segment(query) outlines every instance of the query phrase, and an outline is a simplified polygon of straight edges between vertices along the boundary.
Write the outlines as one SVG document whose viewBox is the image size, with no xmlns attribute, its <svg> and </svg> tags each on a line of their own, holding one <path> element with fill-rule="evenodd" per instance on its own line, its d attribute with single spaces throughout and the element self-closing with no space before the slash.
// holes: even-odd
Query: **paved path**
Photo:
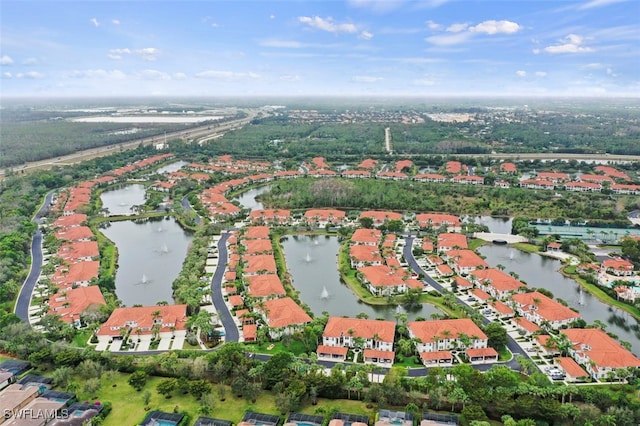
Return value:
<svg viewBox="0 0 640 426">
<path fill-rule="evenodd" d="M 444 290 L 443 286 L 431 277 L 420 267 L 415 258 L 412 251 L 414 237 L 407 237 L 405 240 L 405 246 L 403 250 L 403 253 L 405 260 L 416 273 L 421 274 L 425 277 L 424 280 L 432 287 L 440 292 Z M 521 355 L 530 360 L 530 357 L 523 348 L 521 348 L 511 336 L 507 335 L 508 339 L 507 348 L 513 353 L 514 357 L 509 361 L 501 364 L 506 365 L 515 370 L 520 370 L 519 365 L 515 359 L 515 355 Z M 413 369 L 409 370 L 409 376 L 413 377 L 418 376 L 425 375 L 427 370 L 426 368 L 422 369 Z M 481 371 L 486 371 L 494 364 L 472 364 L 473 367 Z M 467 306 L 464 302 L 456 298 L 456 303 L 462 306 Z M 483 324 L 485 325 L 492 321 L 483 317 Z"/>
<path fill-rule="evenodd" d="M 225 302 L 222 293 L 222 282 L 226 268 L 228 256 L 226 242 L 231 234 L 224 232 L 218 242 L 219 261 L 211 282 L 212 300 L 218 314 L 218 317 L 225 329 L 225 342 L 239 342 L 239 331 Z"/>
<path fill-rule="evenodd" d="M 42 233 L 39 228 L 32 238 L 31 247 L 31 260 L 30 271 L 21 288 L 14 309 L 15 314 L 22 320 L 29 324 L 29 307 L 32 294 L 41 272 L 43 258 L 42 247 Z M 42 205 L 33 220 L 36 224 L 41 224 L 41 219 L 50 208 L 53 192 L 51 190 L 45 197 Z"/>
</svg>

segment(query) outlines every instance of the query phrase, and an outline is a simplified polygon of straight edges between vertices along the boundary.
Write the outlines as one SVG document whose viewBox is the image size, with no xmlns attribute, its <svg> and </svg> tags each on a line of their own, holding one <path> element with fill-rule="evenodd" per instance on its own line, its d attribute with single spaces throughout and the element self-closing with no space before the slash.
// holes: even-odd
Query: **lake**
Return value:
<svg viewBox="0 0 640 426">
<path fill-rule="evenodd" d="M 640 324 L 630 315 L 619 309 L 611 307 L 582 289 L 577 282 L 562 275 L 559 271 L 562 265 L 560 261 L 533 253 L 523 252 L 506 246 L 492 245 L 483 245 L 477 251 L 485 257 L 487 262 L 494 267 L 499 264 L 505 265 L 505 272 L 514 272 L 519 275 L 520 280 L 524 281 L 531 287 L 544 288 L 552 292 L 556 298 L 560 298 L 567 302 L 568 306 L 578 310 L 587 323 L 591 323 L 595 320 L 599 320 L 608 325 L 606 330 L 616 334 L 622 340 L 631 342 L 633 352 L 640 355 Z"/>
<path fill-rule="evenodd" d="M 138 184 L 128 184 L 123 186 L 122 186 L 102 192 L 100 196 L 103 207 L 108 209 L 108 215 L 133 215 L 134 213 L 132 209 L 133 206 L 144 204 L 146 189 L 144 185 Z"/>
<path fill-rule="evenodd" d="M 397 312 L 406 313 L 411 320 L 419 316 L 429 319 L 430 315 L 434 313 L 442 313 L 432 305 L 425 304 L 419 309 L 408 312 L 401 307 L 368 305 L 360 301 L 347 285 L 341 282 L 337 264 L 337 256 L 341 245 L 336 236 L 323 236 L 291 235 L 284 238 L 281 242 L 283 247 L 288 270 L 290 274 L 294 288 L 300 292 L 300 299 L 310 307 L 314 315 L 321 315 L 324 310 L 333 316 L 345 316 L 354 317 L 359 313 L 366 313 L 371 319 L 380 318 L 393 320 Z"/>
</svg>

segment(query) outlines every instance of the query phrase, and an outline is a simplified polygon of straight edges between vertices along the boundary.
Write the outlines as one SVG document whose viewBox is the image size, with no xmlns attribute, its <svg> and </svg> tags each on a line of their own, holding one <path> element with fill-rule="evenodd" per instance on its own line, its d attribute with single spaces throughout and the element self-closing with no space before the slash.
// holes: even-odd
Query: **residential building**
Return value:
<svg viewBox="0 0 640 426">
<path fill-rule="evenodd" d="M 460 220 L 457 216 L 446 214 L 426 213 L 421 214 L 416 214 L 415 220 L 421 229 L 429 229 L 427 228 L 436 229 L 443 228 L 450 232 L 461 232 L 461 224 Z"/>
<path fill-rule="evenodd" d="M 282 296 L 286 294 L 283 284 L 277 274 L 264 274 L 260 275 L 256 275 L 245 277 L 248 284 L 248 295 L 253 298 L 264 299 Z"/>
<path fill-rule="evenodd" d="M 121 338 L 127 333 L 132 336 L 141 335 L 150 335 L 157 334 L 158 337 L 170 337 L 174 335 L 186 335 L 185 325 L 187 320 L 186 310 L 187 306 L 183 304 L 181 305 L 166 305 L 116 308 L 108 319 L 100 328 L 96 334 L 100 341 L 109 341 L 113 339 Z"/>
<path fill-rule="evenodd" d="M 438 235 L 437 248 L 438 252 L 446 252 L 450 250 L 467 249 L 468 247 L 467 239 L 464 234 L 454 233 L 442 233 Z"/>
<path fill-rule="evenodd" d="M 267 324 L 271 329 L 270 333 L 272 338 L 277 338 L 284 334 L 292 334 L 297 330 L 312 321 L 311 317 L 298 305 L 289 297 L 285 297 L 266 301 L 254 309 L 263 315 Z"/>
<path fill-rule="evenodd" d="M 61 320 L 72 325 L 77 328 L 82 327 L 81 314 L 89 309 L 94 309 L 99 310 L 101 306 L 105 306 L 106 302 L 98 286 L 83 287 L 73 288 L 59 292 L 49 298 L 49 314 L 58 315 Z"/>
<path fill-rule="evenodd" d="M 557 329 L 564 325 L 568 325 L 572 322 L 580 318 L 580 314 L 544 295 L 544 294 L 537 292 L 518 293 L 512 296 L 512 303 L 515 309 L 520 315 L 536 324 L 541 326 L 547 324 L 552 328 Z"/>
<path fill-rule="evenodd" d="M 376 229 L 358 228 L 352 235 L 350 240 L 351 244 L 359 244 L 378 247 L 377 246 L 381 243 L 382 235 L 381 231 Z"/>
<path fill-rule="evenodd" d="M 453 249 L 453 250 L 444 251 L 443 258 L 450 263 L 457 274 L 466 275 L 478 269 L 483 269 L 489 267 L 488 263 L 472 250 L 466 249 Z"/>
<path fill-rule="evenodd" d="M 512 294 L 520 291 L 522 287 L 525 287 L 525 284 L 506 273 L 496 268 L 489 268 L 487 269 L 477 270 L 470 273 L 470 280 L 492 296 L 498 299 L 503 300 L 507 298 Z"/>
<path fill-rule="evenodd" d="M 401 275 L 384 264 L 379 266 L 367 266 L 357 269 L 360 279 L 367 287 L 372 294 L 379 296 L 383 296 L 403 293 L 407 291 L 407 286 Z"/>
</svg>

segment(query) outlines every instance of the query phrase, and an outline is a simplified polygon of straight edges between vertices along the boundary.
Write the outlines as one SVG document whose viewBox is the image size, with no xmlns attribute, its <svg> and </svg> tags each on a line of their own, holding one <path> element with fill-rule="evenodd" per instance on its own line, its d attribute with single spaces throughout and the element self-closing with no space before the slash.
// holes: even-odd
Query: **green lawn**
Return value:
<svg viewBox="0 0 640 426">
<path fill-rule="evenodd" d="M 79 401 L 96 401 L 93 397 L 102 402 L 111 402 L 113 406 L 112 412 L 108 415 L 104 423 L 105 426 L 117 426 L 137 424 L 142 421 L 147 412 L 144 408 L 143 397 L 144 390 L 148 390 L 151 394 L 149 406 L 150 410 L 158 410 L 172 412 L 177 408 L 178 412 L 186 411 L 191 417 L 191 425 L 199 415 L 199 404 L 192 395 L 174 394 L 169 400 L 157 393 L 156 386 L 163 378 L 150 377 L 145 387 L 139 393 L 126 383 L 128 374 L 116 373 L 111 380 L 103 377 L 102 382 L 102 388 L 94 395 L 85 395 L 81 390 L 77 392 Z M 279 414 L 275 407 L 273 396 L 268 392 L 264 391 L 254 403 L 232 396 L 230 389 L 226 387 L 226 401 L 219 401 L 217 391 L 217 385 L 214 385 L 213 394 L 216 397 L 212 412 L 210 416 L 230 420 L 237 424 L 247 410 L 271 414 Z M 359 401 L 319 399 L 317 406 L 306 403 L 299 411 L 303 413 L 314 414 L 319 409 L 325 409 L 338 408 L 356 414 L 374 416 L 374 409 L 367 409 L 364 403 Z"/>
<path fill-rule="evenodd" d="M 398 354 L 393 365 L 395 367 L 419 368 L 421 368 L 425 366 L 417 360 L 417 356 L 415 355 L 409 357 L 405 357 L 400 354 Z"/>
<path fill-rule="evenodd" d="M 267 342 L 261 345 L 255 344 L 247 344 L 252 348 L 258 353 L 273 354 L 284 352 L 288 352 L 294 355 L 298 356 L 307 352 L 306 348 L 302 342 L 296 340 L 292 340 L 287 347 L 282 342 Z"/>
<path fill-rule="evenodd" d="M 475 250 L 479 247 L 483 246 L 483 245 L 487 244 L 487 242 L 481 239 L 477 238 L 472 238 L 468 240 L 468 248 L 471 250 Z"/>
<path fill-rule="evenodd" d="M 91 338 L 91 334 L 92 334 L 90 330 L 80 330 L 74 337 L 73 342 L 74 346 L 79 347 L 85 347 L 89 346 L 87 341 Z"/>
<path fill-rule="evenodd" d="M 514 247 L 519 250 L 526 252 L 533 253 L 538 253 L 540 248 L 540 247 L 533 244 L 525 243 L 514 243 L 513 246 Z"/>
</svg>

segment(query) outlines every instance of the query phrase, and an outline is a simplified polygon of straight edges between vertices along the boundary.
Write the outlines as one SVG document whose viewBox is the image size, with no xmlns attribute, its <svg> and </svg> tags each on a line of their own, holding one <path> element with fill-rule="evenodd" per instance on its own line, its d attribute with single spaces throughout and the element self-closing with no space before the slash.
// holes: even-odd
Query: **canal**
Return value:
<svg viewBox="0 0 640 426">
<path fill-rule="evenodd" d="M 505 266 L 505 272 L 515 272 L 529 287 L 543 288 L 552 292 L 554 296 L 567 302 L 568 306 L 579 311 L 586 322 L 590 324 L 596 320 L 600 320 L 607 325 L 606 331 L 616 334 L 620 340 L 631 343 L 633 352 L 640 355 L 640 324 L 629 314 L 619 309 L 607 305 L 586 291 L 575 281 L 562 275 L 559 271 L 562 265 L 560 261 L 533 253 L 522 252 L 507 246 L 489 245 L 479 247 L 478 252 L 485 257 L 487 262 L 494 267 L 499 264 Z"/>
</svg>

